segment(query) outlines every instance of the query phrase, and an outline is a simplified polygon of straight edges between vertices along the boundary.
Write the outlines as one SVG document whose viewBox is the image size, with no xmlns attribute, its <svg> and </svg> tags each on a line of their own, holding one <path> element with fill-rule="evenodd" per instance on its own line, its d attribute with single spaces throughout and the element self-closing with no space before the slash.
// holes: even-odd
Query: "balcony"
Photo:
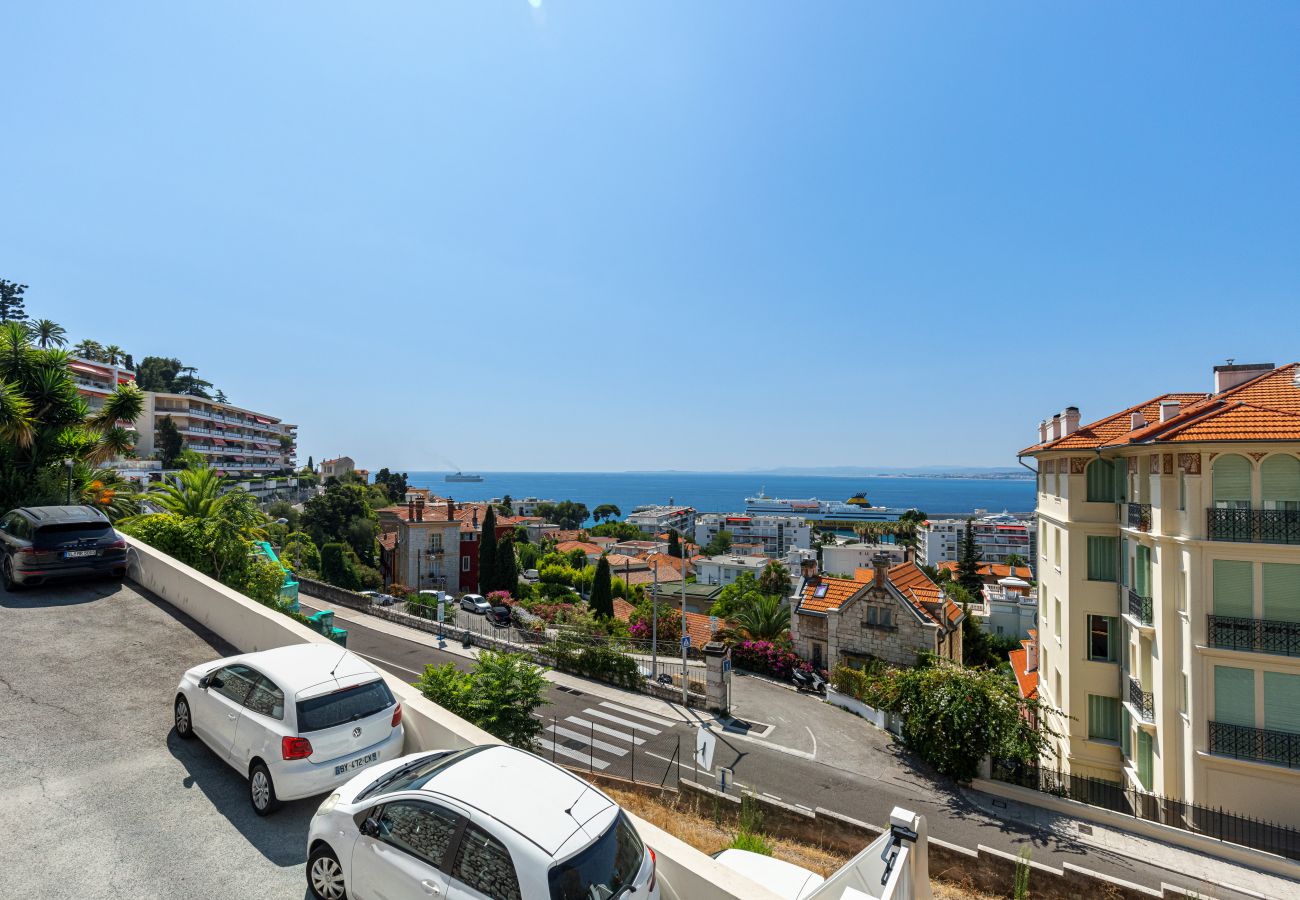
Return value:
<svg viewBox="0 0 1300 900">
<path fill-rule="evenodd" d="M 1236 758 L 1271 763 L 1295 769 L 1300 767 L 1300 734 L 1262 729 L 1252 727 L 1209 721 L 1209 753 Z"/>
<path fill-rule="evenodd" d="M 1241 508 L 1207 508 L 1207 538 L 1215 541 L 1300 545 L 1300 511 Z"/>
<path fill-rule="evenodd" d="M 1128 598 L 1128 616 L 1142 626 L 1149 627 L 1153 626 L 1153 602 L 1151 597 L 1143 597 L 1134 588 L 1129 588 L 1127 592 Z"/>
<path fill-rule="evenodd" d="M 1232 617 L 1209 614 L 1207 618 L 1207 637 L 1209 645 L 1218 648 L 1296 657 L 1300 655 L 1300 622 Z"/>
<path fill-rule="evenodd" d="M 1130 676 L 1128 680 L 1128 702 L 1136 712 L 1140 714 L 1141 719 L 1146 722 L 1154 722 L 1154 704 L 1153 693 L 1142 690 L 1141 682 Z"/>
<path fill-rule="evenodd" d="M 1144 532 L 1150 532 L 1152 525 L 1152 504 L 1127 503 L 1127 523 L 1129 527 Z"/>
</svg>

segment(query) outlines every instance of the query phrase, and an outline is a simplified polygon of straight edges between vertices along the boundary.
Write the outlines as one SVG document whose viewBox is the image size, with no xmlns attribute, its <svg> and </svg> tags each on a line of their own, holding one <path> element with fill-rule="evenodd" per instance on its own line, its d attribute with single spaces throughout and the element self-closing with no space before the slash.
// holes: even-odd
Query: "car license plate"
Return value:
<svg viewBox="0 0 1300 900">
<path fill-rule="evenodd" d="M 374 752 L 344 764 L 336 765 L 334 774 L 339 775 L 354 770 L 362 768 L 378 760 L 379 756 L 378 752 Z"/>
<path fill-rule="evenodd" d="M 65 558 L 75 558 L 96 556 L 97 550 L 92 549 L 90 550 L 74 550 L 65 552 Z"/>
</svg>

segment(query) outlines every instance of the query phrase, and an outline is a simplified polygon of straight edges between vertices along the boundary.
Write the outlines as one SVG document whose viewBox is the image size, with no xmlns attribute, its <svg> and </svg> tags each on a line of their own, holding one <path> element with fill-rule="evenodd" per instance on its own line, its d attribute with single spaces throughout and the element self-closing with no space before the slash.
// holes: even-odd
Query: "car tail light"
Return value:
<svg viewBox="0 0 1300 900">
<path fill-rule="evenodd" d="M 655 888 L 657 871 L 657 862 L 656 855 L 652 847 L 647 846 L 647 850 L 650 856 L 652 866 L 651 875 L 647 889 L 652 892 Z"/>
<path fill-rule="evenodd" d="M 402 717 L 402 707 L 400 703 L 398 703 L 392 716 L 391 722 L 391 726 L 395 727 L 400 724 Z"/>
<path fill-rule="evenodd" d="M 282 737 L 282 753 L 284 760 L 304 759 L 310 756 L 313 751 L 310 741 L 303 737 L 287 737 Z"/>
<path fill-rule="evenodd" d="M 125 549 L 127 545 L 124 539 L 119 538 L 106 545 L 104 549 Z"/>
</svg>

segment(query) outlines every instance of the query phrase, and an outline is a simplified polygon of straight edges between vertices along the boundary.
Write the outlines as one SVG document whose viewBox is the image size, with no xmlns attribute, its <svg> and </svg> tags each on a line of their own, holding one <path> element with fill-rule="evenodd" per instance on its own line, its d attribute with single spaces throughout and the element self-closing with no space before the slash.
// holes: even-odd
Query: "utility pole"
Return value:
<svg viewBox="0 0 1300 900">
<path fill-rule="evenodd" d="M 658 674 L 657 669 L 657 601 L 658 583 L 657 566 L 655 566 L 653 572 L 652 613 L 652 666 L 651 679 L 657 681 Z"/>
<path fill-rule="evenodd" d="M 681 628 L 682 636 L 681 647 L 683 668 L 682 673 L 682 703 L 684 707 L 688 707 L 688 649 L 687 642 L 689 635 L 686 614 L 686 570 L 683 555 L 683 562 L 680 572 L 682 586 L 681 605 Z"/>
</svg>

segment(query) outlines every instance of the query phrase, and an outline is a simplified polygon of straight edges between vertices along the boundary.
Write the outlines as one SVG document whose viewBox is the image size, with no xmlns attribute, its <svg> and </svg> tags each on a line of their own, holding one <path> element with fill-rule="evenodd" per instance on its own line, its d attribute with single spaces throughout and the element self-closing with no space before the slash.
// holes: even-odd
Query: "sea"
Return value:
<svg viewBox="0 0 1300 900">
<path fill-rule="evenodd" d="M 484 472 L 482 483 L 446 483 L 443 472 L 409 472 L 409 485 L 431 489 L 435 494 L 468 501 L 485 500 L 509 495 L 513 498 L 534 497 L 549 500 L 571 500 L 586 504 L 590 510 L 603 503 L 615 504 L 625 517 L 637 506 L 673 503 L 692 506 L 699 512 L 743 512 L 746 498 L 765 492 L 770 498 L 844 500 L 863 492 L 872 505 L 918 509 L 933 517 L 948 514 L 961 517 L 982 509 L 990 513 L 1033 511 L 1035 503 L 1035 482 L 1031 479 L 1011 479 L 917 476 L 845 476 L 771 475 L 742 473 L 630 472 L 624 473 Z"/>
</svg>

